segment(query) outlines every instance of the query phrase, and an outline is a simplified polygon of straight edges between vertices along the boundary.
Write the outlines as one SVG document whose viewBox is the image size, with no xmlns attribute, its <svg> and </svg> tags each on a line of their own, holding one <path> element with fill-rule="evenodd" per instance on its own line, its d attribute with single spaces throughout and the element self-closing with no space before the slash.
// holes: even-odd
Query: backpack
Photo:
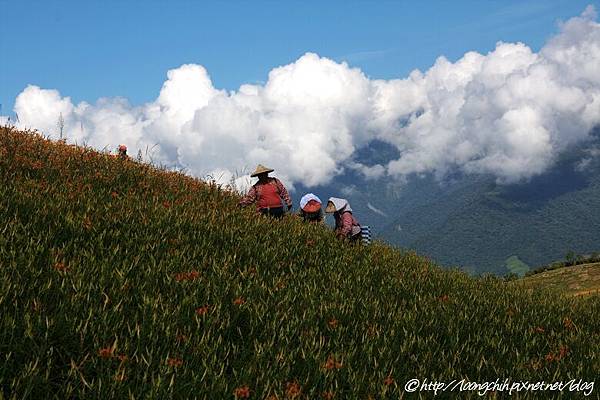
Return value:
<svg viewBox="0 0 600 400">
<path fill-rule="evenodd" d="M 361 241 L 363 245 L 369 245 L 371 242 L 371 230 L 369 226 L 361 226 Z"/>
</svg>

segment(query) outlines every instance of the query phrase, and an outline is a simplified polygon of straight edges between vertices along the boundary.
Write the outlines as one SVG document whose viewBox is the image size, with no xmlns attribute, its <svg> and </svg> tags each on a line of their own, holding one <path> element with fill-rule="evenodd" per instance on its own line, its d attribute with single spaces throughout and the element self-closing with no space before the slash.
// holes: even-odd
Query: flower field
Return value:
<svg viewBox="0 0 600 400">
<path fill-rule="evenodd" d="M 305 224 L 291 215 L 278 222 L 237 207 L 238 195 L 191 177 L 60 142 L 49 141 L 36 134 L 3 127 L 0 132 L 0 399 L 76 398 L 321 399 L 403 398 L 404 383 L 413 378 L 447 381 L 464 378 L 474 381 L 505 379 L 539 381 L 595 380 L 600 369 L 600 296 L 568 298 L 551 291 L 528 292 L 495 278 L 474 278 L 455 270 L 444 270 L 412 252 L 393 249 L 377 242 L 366 248 L 339 242 L 326 227 Z"/>
</svg>

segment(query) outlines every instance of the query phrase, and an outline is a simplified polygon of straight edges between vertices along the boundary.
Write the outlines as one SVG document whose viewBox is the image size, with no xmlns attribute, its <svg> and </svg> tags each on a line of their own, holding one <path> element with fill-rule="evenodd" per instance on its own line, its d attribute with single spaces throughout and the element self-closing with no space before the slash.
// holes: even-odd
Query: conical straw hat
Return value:
<svg viewBox="0 0 600 400">
<path fill-rule="evenodd" d="M 256 170 L 249 176 L 254 177 L 255 177 L 260 174 L 273 172 L 275 170 L 270 168 L 269 168 L 261 164 L 259 164 L 256 168 Z"/>
</svg>

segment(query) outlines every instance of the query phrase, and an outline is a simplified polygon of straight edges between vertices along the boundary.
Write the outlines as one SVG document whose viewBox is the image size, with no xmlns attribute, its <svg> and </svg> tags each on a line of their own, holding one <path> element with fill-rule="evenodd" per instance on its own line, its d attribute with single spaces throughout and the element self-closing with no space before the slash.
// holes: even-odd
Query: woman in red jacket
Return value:
<svg viewBox="0 0 600 400">
<path fill-rule="evenodd" d="M 239 204 L 242 208 L 256 202 L 257 211 L 263 214 L 272 216 L 276 218 L 281 218 L 284 214 L 284 210 L 282 200 L 286 204 L 288 211 L 292 209 L 292 201 L 288 192 L 282 183 L 276 178 L 270 177 L 267 175 L 275 170 L 259 164 L 251 177 L 257 177 L 258 181 L 242 199 Z"/>
</svg>

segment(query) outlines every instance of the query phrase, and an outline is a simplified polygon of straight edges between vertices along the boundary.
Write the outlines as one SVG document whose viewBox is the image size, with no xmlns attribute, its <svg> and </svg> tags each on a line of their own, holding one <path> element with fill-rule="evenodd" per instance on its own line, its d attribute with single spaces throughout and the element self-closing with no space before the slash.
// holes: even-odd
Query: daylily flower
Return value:
<svg viewBox="0 0 600 400">
<path fill-rule="evenodd" d="M 245 399 L 250 397 L 250 390 L 248 386 L 243 386 L 236 388 L 233 393 L 236 399 Z"/>
<path fill-rule="evenodd" d="M 175 368 L 180 366 L 183 364 L 183 360 L 182 360 L 178 358 L 168 358 L 167 360 L 167 364 L 171 367 L 175 367 Z"/>
<path fill-rule="evenodd" d="M 286 396 L 289 398 L 294 399 L 300 396 L 301 392 L 301 388 L 299 384 L 297 382 L 293 381 L 294 382 L 288 382 L 286 385 Z"/>
<path fill-rule="evenodd" d="M 234 305 L 242 305 L 246 303 L 246 300 L 242 297 L 237 297 L 233 302 Z"/>
<path fill-rule="evenodd" d="M 196 314 L 201 316 L 207 314 L 210 308 L 210 306 L 209 305 L 205 305 L 200 307 L 199 307 L 195 310 Z"/>
<path fill-rule="evenodd" d="M 113 349 L 109 347 L 107 348 L 103 348 L 98 351 L 99 358 L 100 357 L 105 359 L 110 358 L 113 356 Z"/>
</svg>

